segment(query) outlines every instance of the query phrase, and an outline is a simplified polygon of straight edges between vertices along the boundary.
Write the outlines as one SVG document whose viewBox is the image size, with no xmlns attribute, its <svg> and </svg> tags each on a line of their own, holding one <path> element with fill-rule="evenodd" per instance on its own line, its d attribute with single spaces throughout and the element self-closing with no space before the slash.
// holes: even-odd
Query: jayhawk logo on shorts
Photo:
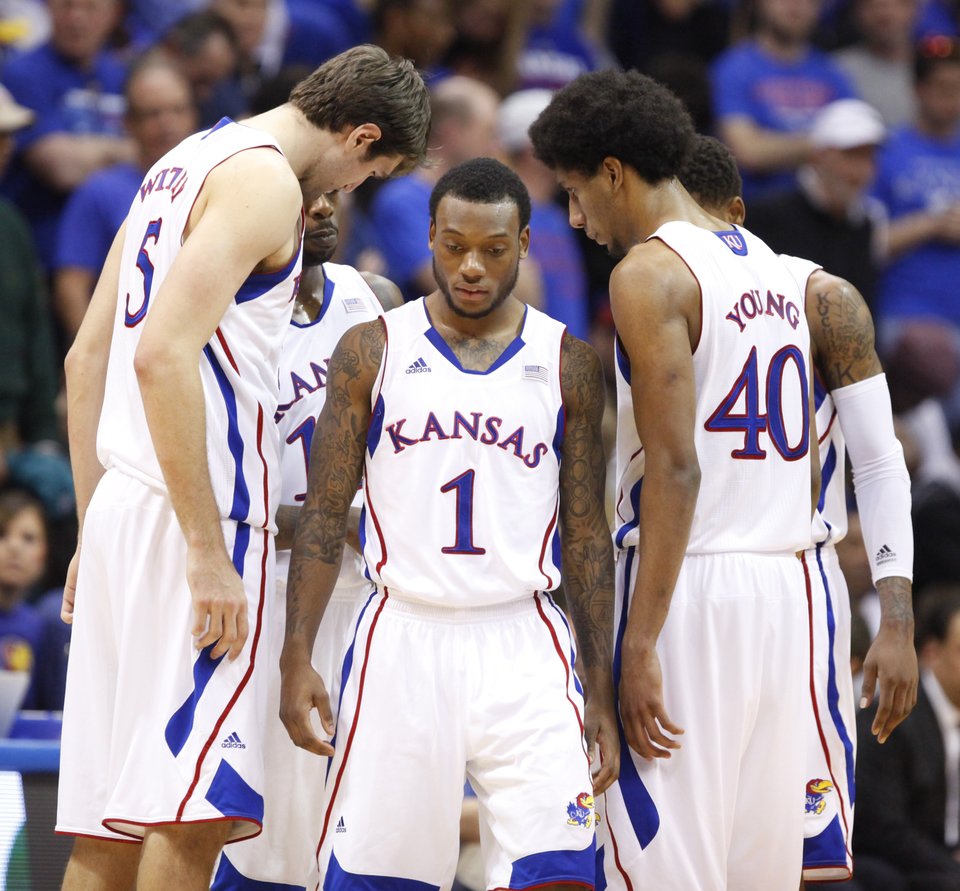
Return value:
<svg viewBox="0 0 960 891">
<path fill-rule="evenodd" d="M 578 795 L 576 801 L 569 803 L 567 809 L 568 819 L 567 821 L 568 825 L 575 825 L 590 829 L 593 824 L 594 810 L 594 801 L 593 796 L 585 792 Z"/>
<path fill-rule="evenodd" d="M 821 814 L 826 806 L 825 795 L 830 792 L 833 788 L 832 784 L 828 781 L 821 779 L 815 779 L 808 782 L 806 788 L 806 797 L 805 812 L 809 814 Z"/>
</svg>

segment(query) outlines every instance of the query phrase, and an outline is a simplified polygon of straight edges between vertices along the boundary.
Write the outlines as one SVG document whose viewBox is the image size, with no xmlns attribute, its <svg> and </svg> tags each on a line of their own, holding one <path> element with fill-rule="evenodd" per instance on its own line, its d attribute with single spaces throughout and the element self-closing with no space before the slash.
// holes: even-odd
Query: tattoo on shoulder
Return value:
<svg viewBox="0 0 960 891">
<path fill-rule="evenodd" d="M 572 403 L 585 410 L 591 419 L 598 419 L 602 416 L 605 403 L 605 385 L 602 368 L 599 357 L 592 346 L 566 332 L 563 338 L 561 352 L 561 388 L 565 404 Z"/>
<path fill-rule="evenodd" d="M 875 335 L 871 315 L 861 294 L 849 282 L 836 279 L 816 292 L 816 325 L 812 333 L 820 371 L 828 390 L 836 389 L 876 375 L 882 370 L 875 349 Z"/>
</svg>

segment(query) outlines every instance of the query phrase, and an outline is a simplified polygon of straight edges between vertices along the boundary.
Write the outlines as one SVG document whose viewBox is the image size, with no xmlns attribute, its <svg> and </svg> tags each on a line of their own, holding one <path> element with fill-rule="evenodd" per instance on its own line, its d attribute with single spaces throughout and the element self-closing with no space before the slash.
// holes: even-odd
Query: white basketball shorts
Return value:
<svg viewBox="0 0 960 891">
<path fill-rule="evenodd" d="M 795 888 L 800 877 L 803 827 L 801 790 L 805 751 L 804 723 L 808 709 L 804 580 L 801 563 L 794 555 L 718 554 L 685 557 L 657 647 L 662 671 L 664 704 L 669 717 L 685 731 L 672 758 L 645 760 L 629 750 L 621 731 L 621 768 L 619 780 L 605 793 L 600 825 L 605 877 L 608 887 L 633 891 L 650 888 L 659 891 L 766 891 Z M 636 548 L 618 553 L 614 681 L 619 686 L 621 648 L 637 567 Z"/>
<path fill-rule="evenodd" d="M 808 756 L 805 780 L 803 878 L 807 881 L 835 881 L 850 878 L 852 871 L 851 849 L 855 792 L 854 772 L 856 737 L 855 703 L 850 662 L 851 615 L 848 591 L 833 546 L 818 546 L 803 553 L 803 564 L 808 580 L 808 612 L 811 642 L 810 647 L 809 685 L 812 704 L 807 723 Z"/>
<path fill-rule="evenodd" d="M 323 804 L 323 792 L 329 760 L 295 746 L 279 718 L 280 683 L 279 656 L 283 644 L 286 604 L 286 584 L 277 582 L 271 631 L 273 650 L 277 656 L 269 666 L 270 682 L 264 732 L 264 807 L 263 832 L 254 839 L 223 851 L 210 891 L 233 891 L 262 887 L 257 883 L 275 883 L 269 887 L 303 887 L 314 868 Z M 362 590 L 353 589 L 345 592 L 334 591 L 319 628 L 313 651 L 313 666 L 324 680 L 336 718 L 340 671 L 345 647 L 350 642 L 359 607 L 365 599 Z M 323 737 L 320 721 L 314 721 L 315 729 Z"/>
<path fill-rule="evenodd" d="M 594 887 L 596 866 L 592 785 L 583 734 L 583 696 L 574 669 L 574 644 L 563 614 L 546 593 L 491 607 L 456 609 L 417 604 L 382 592 L 373 594 L 363 608 L 343 664 L 339 714 L 317 853 L 323 888 L 329 891 L 407 886 L 423 891 L 450 887 L 457 866 L 459 821 L 466 778 L 478 796 L 486 889 L 522 889 L 558 882 Z"/>
<path fill-rule="evenodd" d="M 192 601 L 186 578 L 186 544 L 167 496 L 112 468 L 100 479 L 85 516 L 63 722 L 57 832 L 116 840 L 141 837 L 150 826 L 193 822 L 232 821 L 231 842 L 258 834 L 263 814 L 261 737 L 266 696 L 264 667 L 273 659 L 265 632 L 274 567 L 272 536 L 263 530 L 230 521 L 222 523 L 226 547 L 244 583 L 248 600 L 249 637 L 238 659 L 211 660 L 208 648 L 198 653 L 192 635 Z"/>
</svg>

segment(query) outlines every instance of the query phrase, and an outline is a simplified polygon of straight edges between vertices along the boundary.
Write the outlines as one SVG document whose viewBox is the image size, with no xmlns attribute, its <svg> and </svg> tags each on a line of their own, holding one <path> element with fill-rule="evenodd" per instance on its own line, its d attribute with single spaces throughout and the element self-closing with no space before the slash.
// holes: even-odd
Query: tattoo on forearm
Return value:
<svg viewBox="0 0 960 891">
<path fill-rule="evenodd" d="M 912 585 L 908 579 L 901 577 L 888 577 L 877 581 L 876 586 L 881 605 L 881 623 L 912 628 L 914 623 L 914 614 L 912 602 Z"/>
<path fill-rule="evenodd" d="M 567 424 L 563 441 L 560 475 L 561 527 L 565 592 L 576 630 L 581 657 L 586 667 L 611 665 L 612 656 L 614 594 L 614 577 L 612 545 L 604 511 L 604 491 L 606 460 L 600 431 L 604 402 L 604 383 L 598 357 L 589 346 L 569 336 L 565 336 L 563 348 L 563 371 L 561 383 L 567 414 Z"/>
</svg>

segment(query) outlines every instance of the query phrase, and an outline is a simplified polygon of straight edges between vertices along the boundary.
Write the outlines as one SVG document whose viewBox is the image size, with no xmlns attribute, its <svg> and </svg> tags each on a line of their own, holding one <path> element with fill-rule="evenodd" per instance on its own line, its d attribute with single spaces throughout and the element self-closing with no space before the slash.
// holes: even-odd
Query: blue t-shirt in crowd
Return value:
<svg viewBox="0 0 960 891">
<path fill-rule="evenodd" d="M 517 63 L 519 80 L 518 89 L 540 89 L 559 90 L 580 75 L 599 69 L 602 65 L 600 55 L 576 29 L 556 24 L 531 28 L 525 45 L 521 51 Z"/>
<path fill-rule="evenodd" d="M 134 164 L 119 164 L 94 174 L 71 195 L 61 219 L 54 268 L 79 267 L 99 275 L 116 233 L 126 216 L 143 178 L 141 170 Z"/>
<path fill-rule="evenodd" d="M 45 634 L 44 621 L 33 607 L 24 603 L 19 603 L 9 610 L 0 610 L 0 669 L 31 672 L 31 681 L 21 707 L 25 709 L 37 708 L 37 681 L 36 666 L 42 661 L 43 647 Z"/>
<path fill-rule="evenodd" d="M 432 256 L 429 246 L 429 202 L 432 186 L 414 174 L 386 182 L 378 191 L 372 203 L 371 219 L 377 238 L 377 243 L 385 258 L 387 266 L 386 275 L 398 285 L 407 301 L 422 297 L 413 281 L 414 275 L 425 264 L 431 261 Z"/>
<path fill-rule="evenodd" d="M 881 150 L 877 175 L 873 189 L 874 195 L 885 205 L 892 221 L 905 215 L 924 210 L 941 210 L 952 204 L 960 203 L 960 132 L 948 140 L 935 140 L 920 134 L 910 126 L 894 132 Z M 881 274 L 877 311 L 879 318 L 912 316 L 940 318 L 960 326 L 960 299 L 957 294 L 957 283 L 960 279 L 960 248 L 946 243 L 929 242 L 908 252 L 891 262 Z"/>
<path fill-rule="evenodd" d="M 18 102 L 36 113 L 35 124 L 17 134 L 17 148 L 20 152 L 52 133 L 122 135 L 123 91 L 125 67 L 115 56 L 106 52 L 99 54 L 89 71 L 82 71 L 56 52 L 49 43 L 11 59 L 4 69 L 2 80 Z M 31 223 L 41 261 L 48 270 L 53 262 L 60 214 L 65 204 L 65 195 L 49 188 L 36 179 L 17 157 L 4 184 L 8 194 Z"/>
<path fill-rule="evenodd" d="M 588 336 L 588 299 L 586 275 L 580 249 L 564 212 L 556 204 L 535 202 L 532 205 L 530 255 L 540 267 L 544 291 L 544 311 L 553 318 L 565 324 L 572 335 L 585 340 Z"/>
<path fill-rule="evenodd" d="M 711 71 L 711 84 L 715 117 L 718 122 L 731 117 L 746 117 L 762 128 L 783 133 L 803 133 L 809 129 L 818 110 L 832 101 L 856 96 L 847 76 L 833 60 L 819 50 L 810 49 L 796 61 L 786 62 L 771 57 L 754 41 L 749 41 L 728 50 L 717 59 Z M 744 172 L 743 177 L 743 193 L 748 202 L 761 195 L 790 188 L 794 181 L 793 172 L 758 175 Z"/>
</svg>

